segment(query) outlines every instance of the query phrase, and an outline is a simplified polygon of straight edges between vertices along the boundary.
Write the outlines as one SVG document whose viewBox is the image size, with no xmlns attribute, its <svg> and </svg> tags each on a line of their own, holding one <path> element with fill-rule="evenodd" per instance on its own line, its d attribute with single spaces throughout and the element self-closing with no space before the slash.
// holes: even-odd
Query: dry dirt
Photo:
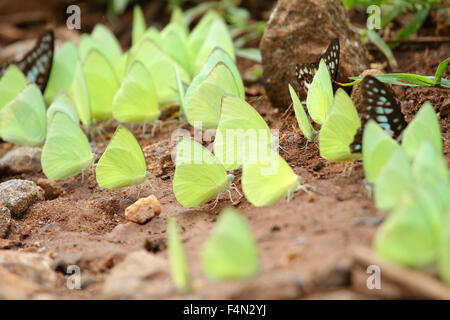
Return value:
<svg viewBox="0 0 450 320">
<path fill-rule="evenodd" d="M 314 197 L 299 190 L 289 201 L 285 200 L 264 208 L 255 208 L 243 197 L 232 204 L 246 217 L 257 243 L 261 260 L 261 274 L 251 280 L 236 284 L 222 283 L 214 284 L 189 296 L 199 298 L 332 298 L 366 298 L 364 291 L 350 282 L 350 259 L 354 246 L 371 247 L 372 239 L 385 214 L 376 209 L 364 182 L 364 174 L 361 162 L 356 162 L 350 169 L 346 163 L 333 163 L 320 158 L 317 144 L 307 143 L 300 133 L 292 110 L 283 115 L 268 100 L 260 83 L 247 86 L 247 99 L 265 119 L 271 128 L 280 128 L 281 155 L 314 191 Z M 232 203 L 225 194 L 213 210 L 211 203 L 195 209 L 184 209 L 176 200 L 172 191 L 173 165 L 168 154 L 172 149 L 171 134 L 181 123 L 166 121 L 154 137 L 142 137 L 140 128 L 134 131 L 146 155 L 151 184 L 111 191 L 97 187 L 93 167 L 85 173 L 84 183 L 80 175 L 58 182 L 62 192 L 56 199 L 39 202 L 30 207 L 21 219 L 13 219 L 13 227 L 9 239 L 19 241 L 20 245 L 9 250 L 35 251 L 55 257 L 78 257 L 82 272 L 90 276 L 84 290 L 68 290 L 65 285 L 67 275 L 59 271 L 59 286 L 47 292 L 58 298 L 99 298 L 102 284 L 110 272 L 111 268 L 123 259 L 127 253 L 144 247 L 165 259 L 166 216 L 174 213 L 180 225 L 190 267 L 195 281 L 204 280 L 199 261 L 199 252 L 221 210 Z M 432 75 L 439 62 L 448 56 L 450 46 L 445 44 L 430 46 L 401 47 L 396 52 L 400 71 Z M 449 94 L 444 89 L 395 88 L 408 121 L 412 119 L 423 102 L 429 100 L 439 112 Z M 162 214 L 142 226 L 127 222 L 124 217 L 124 209 L 138 198 L 155 194 L 162 205 Z M 446 160 L 450 162 L 448 115 L 440 117 Z M 0 176 L 0 182 L 15 178 L 37 180 L 46 176 L 42 173 Z M 97 137 L 94 145 L 102 152 L 107 144 Z M 238 61 L 242 73 L 252 66 L 246 61 Z M 110 138 L 117 124 L 111 123 L 107 128 Z M 10 146 L 3 142 L 0 149 L 6 151 Z M 234 182 L 240 187 L 240 172 Z M 159 298 L 181 297 L 174 295 Z"/>
</svg>

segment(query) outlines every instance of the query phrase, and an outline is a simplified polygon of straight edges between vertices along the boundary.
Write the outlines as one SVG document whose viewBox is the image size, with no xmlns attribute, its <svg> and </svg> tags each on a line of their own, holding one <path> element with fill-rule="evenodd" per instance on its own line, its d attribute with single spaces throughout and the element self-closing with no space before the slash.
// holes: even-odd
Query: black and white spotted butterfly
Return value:
<svg viewBox="0 0 450 320">
<path fill-rule="evenodd" d="M 357 153 L 361 152 L 362 139 L 364 127 L 369 120 L 372 119 L 380 125 L 384 130 L 387 133 L 392 137 L 398 140 L 401 139 L 402 133 L 406 127 L 407 123 L 401 111 L 401 108 L 397 100 L 394 96 L 392 91 L 383 83 L 372 76 L 365 76 L 361 83 L 362 108 L 359 111 L 361 122 L 361 126 L 355 136 L 354 141 L 350 147 L 352 153 Z"/>
<path fill-rule="evenodd" d="M 14 64 L 24 73 L 29 83 L 34 82 L 43 93 L 45 89 L 50 75 L 54 52 L 54 32 L 51 30 L 45 32 L 41 35 L 34 48 L 29 51 L 21 60 L 17 61 L 8 62 L 0 65 L 0 78 L 4 73 L 10 64 Z"/>
<path fill-rule="evenodd" d="M 324 60 L 329 70 L 331 79 L 334 81 L 336 80 L 338 71 L 339 64 L 340 50 L 339 38 L 335 38 L 337 39 L 332 40 L 324 54 L 323 53 L 316 62 L 310 63 L 296 64 L 296 75 L 297 81 L 302 88 L 307 93 L 311 83 L 319 67 L 319 64 L 322 59 Z"/>
</svg>

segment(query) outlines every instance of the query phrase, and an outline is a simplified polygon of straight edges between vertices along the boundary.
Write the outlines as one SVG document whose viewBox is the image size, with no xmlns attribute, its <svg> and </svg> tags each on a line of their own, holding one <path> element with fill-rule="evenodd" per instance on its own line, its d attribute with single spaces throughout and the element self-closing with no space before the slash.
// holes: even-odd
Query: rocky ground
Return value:
<svg viewBox="0 0 450 320">
<path fill-rule="evenodd" d="M 340 18 L 339 22 L 327 23 L 318 31 L 315 16 L 310 14 L 303 19 L 291 19 L 283 26 L 284 34 L 277 34 L 281 17 L 287 11 L 279 10 L 272 17 L 261 45 L 267 67 L 264 71 L 265 81 L 270 82 L 267 93 L 262 79 L 246 82 L 247 99 L 273 128 L 280 129 L 281 154 L 305 183 L 313 187 L 314 196 L 299 191 L 289 201 L 283 200 L 266 208 L 255 208 L 243 197 L 231 204 L 244 214 L 257 241 L 261 262 L 260 275 L 246 281 L 218 283 L 205 279 L 198 259 L 201 248 L 222 209 L 230 204 L 228 196 L 224 195 L 214 210 L 211 203 L 189 211 L 177 203 L 172 191 L 174 167 L 170 157 L 174 144 L 171 140 L 171 133 L 180 126 L 190 130 L 187 125 L 166 121 L 154 137 L 143 137 L 140 129 L 135 132 L 146 157 L 151 183 L 113 191 L 100 188 L 96 182 L 93 167 L 82 175 L 56 182 L 47 180 L 40 168 L 40 150 L 13 146 L 8 143 L 0 143 L 0 238 L 0 298 L 67 299 L 149 298 L 154 299 L 188 298 L 203 299 L 292 299 L 305 298 L 324 299 L 409 298 L 413 297 L 450 298 L 450 292 L 433 275 L 401 270 L 376 259 L 371 249 L 372 238 L 386 214 L 376 209 L 365 185 L 362 163 L 356 162 L 349 171 L 348 164 L 329 162 L 321 158 L 316 144 L 308 144 L 299 131 L 287 94 L 275 86 L 286 86 L 286 79 L 292 79 L 294 63 L 310 61 L 323 50 L 326 36 L 339 34 L 344 45 L 342 77 L 375 66 L 386 66 L 383 57 L 365 47 L 351 33 L 346 13 L 337 9 L 322 17 L 326 23 L 330 16 Z M 194 284 L 193 293 L 182 295 L 176 291 L 169 274 L 166 245 L 166 218 L 169 213 L 175 215 L 180 225 Z M 446 159 L 450 164 L 448 108 L 450 104 L 448 91 L 442 89 L 395 87 L 407 121 L 411 120 L 424 101 L 431 101 L 440 117 Z M 400 65 L 394 70 L 428 75 L 433 74 L 439 62 L 448 57 L 450 44 L 437 42 L 429 44 L 417 43 L 401 45 L 394 53 Z M 148 213 L 151 221 L 141 224 L 126 220 L 125 209 L 139 199 L 154 195 L 160 204 L 161 214 L 155 204 Z M 366 284 L 366 267 L 371 264 L 381 264 L 386 279 L 381 290 L 368 290 Z M 70 290 L 74 278 L 67 270 L 76 265 L 81 273 L 81 290 Z M 243 75 L 259 65 L 239 58 L 238 65 Z M 91 144 L 99 156 L 105 149 L 107 142 L 96 138 Z M 107 127 L 106 141 L 111 137 L 117 124 L 111 122 Z M 434 32 L 436 26 L 431 22 L 423 32 Z M 266 96 L 272 90 L 276 91 L 279 98 Z M 301 3 L 331 3 L 335 1 L 311 1 Z M 293 34 L 282 42 L 275 39 Z M 420 284 L 410 282 L 421 277 Z M 235 183 L 240 188 L 240 174 Z M 279 1 L 286 6 L 290 1 Z"/>
</svg>

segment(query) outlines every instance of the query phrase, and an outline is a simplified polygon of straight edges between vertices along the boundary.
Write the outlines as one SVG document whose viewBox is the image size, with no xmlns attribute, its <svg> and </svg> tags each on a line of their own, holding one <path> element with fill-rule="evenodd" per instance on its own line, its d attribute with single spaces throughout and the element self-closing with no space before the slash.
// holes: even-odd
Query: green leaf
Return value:
<svg viewBox="0 0 450 320">
<path fill-rule="evenodd" d="M 260 50 L 255 48 L 241 48 L 243 49 L 238 49 L 236 52 L 237 55 L 243 58 L 249 59 L 254 61 L 260 63 L 262 62 L 262 58 Z"/>
<path fill-rule="evenodd" d="M 385 55 L 388 60 L 389 64 L 392 68 L 397 68 L 398 64 L 392 51 L 390 48 L 383 40 L 378 34 L 378 33 L 372 30 L 367 30 L 366 34 L 368 39 Z"/>
<path fill-rule="evenodd" d="M 422 25 L 425 21 L 429 14 L 429 9 L 422 9 L 418 11 L 417 12 L 412 20 L 396 35 L 396 39 L 398 40 L 409 39 L 411 35 L 413 35 Z"/>
<path fill-rule="evenodd" d="M 447 59 L 440 63 L 436 71 L 434 81 L 436 85 L 437 85 L 441 84 L 441 80 L 444 72 L 447 68 L 448 65 L 450 61 L 450 58 L 447 58 Z"/>
</svg>

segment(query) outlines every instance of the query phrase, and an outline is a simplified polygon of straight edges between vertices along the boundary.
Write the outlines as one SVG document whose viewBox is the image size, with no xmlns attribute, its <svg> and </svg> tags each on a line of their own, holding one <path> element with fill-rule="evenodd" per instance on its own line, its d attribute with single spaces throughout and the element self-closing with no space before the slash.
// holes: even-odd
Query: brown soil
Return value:
<svg viewBox="0 0 450 320">
<path fill-rule="evenodd" d="M 314 191 L 314 196 L 298 191 L 289 201 L 285 200 L 264 208 L 255 208 L 243 197 L 233 204 L 245 216 L 257 241 L 261 260 L 261 274 L 250 281 L 250 287 L 261 282 L 267 290 L 250 290 L 248 282 L 234 284 L 239 289 L 229 290 L 230 284 L 216 284 L 214 289 L 196 293 L 195 298 L 299 298 L 304 297 L 325 298 L 338 289 L 336 297 L 364 298 L 360 290 L 352 288 L 345 277 L 333 284 L 322 279 L 324 275 L 347 264 L 355 246 L 371 247 L 372 239 L 385 214 L 376 209 L 365 185 L 362 163 L 358 162 L 347 168 L 348 164 L 328 162 L 320 157 L 318 147 L 312 143 L 307 144 L 299 131 L 293 112 L 283 115 L 268 100 L 260 83 L 248 86 L 248 100 L 264 117 L 270 127 L 281 129 L 281 154 L 294 170 Z M 87 170 L 83 184 L 81 174 L 59 182 L 62 192 L 58 198 L 37 203 L 28 209 L 22 219 L 13 219 L 13 229 L 8 239 L 21 241 L 21 245 L 11 250 L 37 251 L 61 257 L 71 254 L 81 254 L 81 271 L 88 274 L 91 279 L 84 290 L 67 290 L 65 284 L 65 274 L 59 273 L 61 285 L 49 293 L 58 298 L 96 298 L 112 266 L 104 262 L 113 257 L 113 264 L 120 261 L 128 252 L 145 247 L 152 247 L 158 256 L 167 257 L 166 249 L 156 244 L 165 241 L 166 218 L 168 214 L 175 214 L 183 231 L 182 235 L 194 279 L 203 279 L 199 259 L 199 252 L 221 210 L 231 204 L 227 196 L 223 196 L 214 210 L 211 203 L 189 211 L 178 204 L 172 191 L 173 165 L 165 152 L 171 151 L 170 137 L 173 130 L 179 127 L 180 123 L 165 123 L 154 137 L 142 137 L 140 129 L 134 131 L 146 155 L 148 167 L 152 174 L 149 180 L 152 184 L 112 191 L 100 188 L 96 185 L 94 169 Z M 449 44 L 429 46 L 400 47 L 395 53 L 399 63 L 398 70 L 423 74 L 433 74 L 437 66 L 450 53 Z M 431 101 L 438 112 L 448 94 L 446 90 L 402 87 L 396 90 L 409 122 L 424 101 Z M 139 198 L 155 194 L 161 203 L 163 213 L 143 226 L 127 223 L 124 217 L 124 209 Z M 450 162 L 448 117 L 440 118 L 446 159 Z M 0 176 L 0 182 L 15 178 L 34 180 L 45 177 L 43 173 Z M 239 66 L 243 72 L 253 64 L 240 60 Z M 106 143 L 97 138 L 96 147 L 104 151 Z M 116 123 L 107 127 L 110 134 L 114 132 Z M 240 187 L 240 173 L 234 182 Z M 8 149 L 8 144 L 2 144 L 0 150 Z M 123 228 L 114 228 L 124 223 Z"/>
</svg>

